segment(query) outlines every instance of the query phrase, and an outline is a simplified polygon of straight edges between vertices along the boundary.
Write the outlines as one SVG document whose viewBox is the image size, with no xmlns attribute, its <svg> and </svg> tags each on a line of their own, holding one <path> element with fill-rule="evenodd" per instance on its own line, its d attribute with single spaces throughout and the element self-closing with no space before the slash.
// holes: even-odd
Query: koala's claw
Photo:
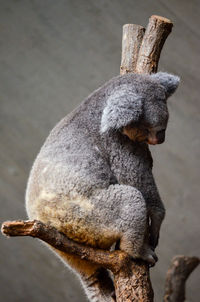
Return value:
<svg viewBox="0 0 200 302">
<path fill-rule="evenodd" d="M 158 260 L 158 258 L 155 252 L 150 248 L 148 248 L 148 249 L 145 253 L 142 258 L 149 263 L 150 267 L 153 267 L 156 263 Z"/>
<path fill-rule="evenodd" d="M 145 260 L 149 263 L 150 267 L 156 266 L 155 265 L 156 263 L 158 258 L 156 257 L 158 256 L 154 257 L 151 255 L 149 255 Z"/>
</svg>

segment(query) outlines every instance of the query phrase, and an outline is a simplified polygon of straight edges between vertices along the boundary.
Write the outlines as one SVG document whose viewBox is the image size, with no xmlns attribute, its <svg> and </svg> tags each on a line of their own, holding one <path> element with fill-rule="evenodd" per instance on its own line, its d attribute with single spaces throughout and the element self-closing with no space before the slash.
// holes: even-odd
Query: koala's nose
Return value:
<svg viewBox="0 0 200 302">
<path fill-rule="evenodd" d="M 159 144 L 163 143 L 165 139 L 165 130 L 160 130 L 162 131 L 158 131 L 156 134 L 157 139 L 158 143 Z"/>
</svg>

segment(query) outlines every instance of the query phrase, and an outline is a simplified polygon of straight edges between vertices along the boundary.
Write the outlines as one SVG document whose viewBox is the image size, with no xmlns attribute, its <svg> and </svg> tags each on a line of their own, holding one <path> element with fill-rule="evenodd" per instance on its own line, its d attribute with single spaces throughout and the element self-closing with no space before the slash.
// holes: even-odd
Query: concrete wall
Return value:
<svg viewBox="0 0 200 302">
<path fill-rule="evenodd" d="M 200 140 L 199 136 L 200 114 L 199 88 L 200 84 L 200 32 L 200 2 L 196 0 L 153 1 L 119 0 L 114 1 L 82 0 L 50 0 L 46 1 L 32 0 L 5 1 L 0 0 L 0 142 L 0 170 L 1 178 L 0 183 L 1 221 L 12 219 L 26 218 L 24 203 L 24 194 L 28 175 L 33 161 L 40 147 L 51 128 L 65 115 L 81 102 L 84 97 L 106 81 L 119 73 L 122 24 L 127 23 L 137 23 L 145 26 L 150 15 L 157 14 L 173 19 L 175 26 L 165 45 L 160 62 L 160 70 L 168 71 L 181 76 L 182 82 L 178 91 L 168 102 L 171 116 L 165 144 L 152 148 L 155 163 L 154 171 L 159 188 L 167 209 L 167 215 L 163 225 L 158 253 L 160 261 L 152 271 L 152 278 L 157 302 L 161 301 L 166 271 L 174 254 L 198 255 L 200 248 L 199 239 L 199 197 L 200 193 L 199 176 L 199 158 Z M 0 291 L 1 300 L 7 302 L 26 301 L 33 302 L 86 301 L 77 280 L 49 250 L 38 241 L 30 238 L 14 238 L 9 240 L 0 236 Z M 188 301 L 199 301 L 199 271 L 195 270 L 188 283 Z"/>
</svg>

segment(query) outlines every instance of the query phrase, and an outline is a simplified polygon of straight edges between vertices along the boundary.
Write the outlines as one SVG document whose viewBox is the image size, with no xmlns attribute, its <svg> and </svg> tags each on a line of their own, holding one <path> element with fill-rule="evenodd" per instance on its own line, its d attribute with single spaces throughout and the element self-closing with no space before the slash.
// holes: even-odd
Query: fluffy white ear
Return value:
<svg viewBox="0 0 200 302">
<path fill-rule="evenodd" d="M 131 89 L 127 87 L 120 87 L 108 97 L 107 102 L 102 114 L 100 132 L 103 133 L 107 132 L 109 130 L 117 130 L 124 126 L 128 125 L 132 122 L 137 122 L 142 114 L 142 98 Z"/>
<path fill-rule="evenodd" d="M 165 87 L 167 94 L 168 97 L 172 95 L 175 91 L 178 86 L 180 81 L 180 77 L 179 77 L 175 75 L 169 74 L 165 72 L 159 72 L 155 74 L 150 75 L 152 76 L 151 77 L 157 80 L 158 80 L 159 83 Z"/>
</svg>

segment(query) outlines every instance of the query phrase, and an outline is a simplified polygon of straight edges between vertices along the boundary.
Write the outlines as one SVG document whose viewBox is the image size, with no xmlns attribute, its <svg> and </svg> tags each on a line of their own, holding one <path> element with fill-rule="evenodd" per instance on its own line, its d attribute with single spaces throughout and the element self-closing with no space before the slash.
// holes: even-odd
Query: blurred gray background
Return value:
<svg viewBox="0 0 200 302">
<path fill-rule="evenodd" d="M 0 200 L 1 204 L 0 221 L 26 218 L 24 203 L 24 193 L 29 172 L 34 159 L 48 133 L 57 122 L 74 108 L 91 92 L 106 81 L 119 73 L 121 45 L 122 24 L 129 23 L 146 25 L 150 16 L 156 14 L 170 18 L 174 23 L 173 31 L 166 42 L 161 57 L 159 69 L 180 75 L 182 82 L 176 94 L 169 100 L 170 120 L 165 144 L 152 148 L 154 159 L 154 172 L 159 189 L 166 206 L 167 214 L 162 228 L 160 244 L 158 251 L 160 262 L 151 270 L 156 302 L 162 301 L 165 274 L 172 257 L 177 254 L 198 255 L 200 250 L 199 235 L 199 206 L 200 186 L 199 159 L 200 139 L 199 135 L 200 119 L 200 102 L 199 98 L 200 86 L 200 0 L 194 0 L 159 0 L 123 0 L 86 0 L 58 0 L 12 0 L 0 0 L 0 175 Z M 62 263 L 42 244 L 38 240 L 30 238 L 17 238 L 7 239 L 0 235 L 0 300 L 8 302 L 26 301 L 35 302 L 87 301 L 76 277 L 64 267 Z M 198 268 L 192 275 L 187 284 L 187 301 L 199 301 L 199 290 L 200 274 Z"/>
</svg>

